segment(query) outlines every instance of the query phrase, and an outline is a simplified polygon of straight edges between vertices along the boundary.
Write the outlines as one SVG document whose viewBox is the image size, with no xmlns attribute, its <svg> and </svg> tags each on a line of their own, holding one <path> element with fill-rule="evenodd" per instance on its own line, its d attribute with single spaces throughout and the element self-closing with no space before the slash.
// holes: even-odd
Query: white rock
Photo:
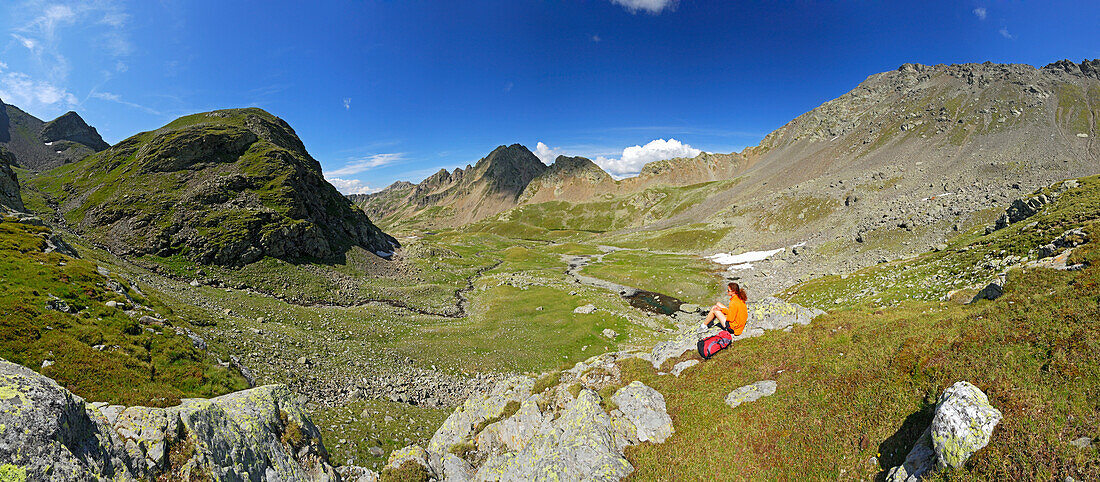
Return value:
<svg viewBox="0 0 1100 482">
<path fill-rule="evenodd" d="M 732 409 L 744 403 L 752 402 L 764 397 L 776 393 L 777 387 L 776 381 L 770 380 L 765 380 L 756 382 L 752 384 L 740 387 L 732 391 L 726 398 L 726 402 Z"/>
<path fill-rule="evenodd" d="M 575 308 L 573 312 L 577 314 L 589 314 L 595 312 L 597 309 L 594 304 L 588 304 Z"/>
<path fill-rule="evenodd" d="M 648 441 L 663 443 L 674 431 L 672 421 L 668 413 L 663 395 L 639 381 L 634 381 L 620 389 L 612 396 L 611 401 L 618 405 L 618 408 L 636 428 L 638 440 L 643 442 Z"/>
<path fill-rule="evenodd" d="M 603 336 L 607 337 L 609 339 L 614 340 L 618 333 L 613 330 L 608 328 L 609 329 L 604 329 L 602 332 Z"/>
<path fill-rule="evenodd" d="M 948 466 L 958 468 L 975 452 L 988 444 L 994 428 L 1002 418 L 1001 412 L 990 405 L 987 396 L 979 389 L 968 382 L 960 381 L 948 389 L 940 396 L 931 428 L 931 440 L 937 456 L 938 465 L 942 468 Z"/>
<path fill-rule="evenodd" d="M 700 363 L 700 361 L 696 359 L 688 360 L 676 364 L 673 368 L 671 372 L 674 375 L 678 377 L 683 371 Z"/>
</svg>

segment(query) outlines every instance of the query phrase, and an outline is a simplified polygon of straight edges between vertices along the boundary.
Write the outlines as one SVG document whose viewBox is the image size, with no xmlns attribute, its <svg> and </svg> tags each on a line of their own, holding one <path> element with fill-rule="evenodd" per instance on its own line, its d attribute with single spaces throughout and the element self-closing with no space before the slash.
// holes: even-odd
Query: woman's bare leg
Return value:
<svg viewBox="0 0 1100 482">
<path fill-rule="evenodd" d="M 716 304 L 710 311 L 707 316 L 705 320 L 705 325 L 709 325 L 717 317 L 716 313 L 721 313 Z"/>
<path fill-rule="evenodd" d="M 719 321 L 719 325 L 724 328 L 728 328 L 728 322 L 725 314 L 719 310 L 715 310 L 714 315 Z"/>
</svg>

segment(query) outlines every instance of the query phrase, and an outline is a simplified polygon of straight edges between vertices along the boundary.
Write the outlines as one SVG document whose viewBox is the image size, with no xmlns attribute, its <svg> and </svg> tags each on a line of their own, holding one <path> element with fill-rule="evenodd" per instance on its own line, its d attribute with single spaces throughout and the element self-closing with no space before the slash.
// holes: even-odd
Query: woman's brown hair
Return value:
<svg viewBox="0 0 1100 482">
<path fill-rule="evenodd" d="M 728 288 L 734 292 L 742 301 L 747 301 L 747 294 L 745 290 L 738 285 L 740 284 L 733 282 L 728 283 Z"/>
</svg>

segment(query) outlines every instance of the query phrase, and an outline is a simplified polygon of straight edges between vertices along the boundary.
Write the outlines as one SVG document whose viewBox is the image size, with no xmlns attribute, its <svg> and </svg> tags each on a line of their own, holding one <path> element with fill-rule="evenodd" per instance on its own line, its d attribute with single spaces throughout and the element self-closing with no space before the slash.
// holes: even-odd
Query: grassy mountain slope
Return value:
<svg viewBox="0 0 1100 482">
<path fill-rule="evenodd" d="M 158 130 L 134 135 L 106 151 L 41 174 L 28 181 L 31 187 L 41 192 L 75 230 L 119 253 L 170 255 L 180 254 L 201 263 L 242 266 L 267 256 L 286 259 L 331 258 L 342 255 L 349 246 L 358 245 L 372 251 L 390 251 L 397 244 L 323 179 L 319 163 L 310 156 L 292 129 L 283 120 L 255 108 L 214 111 L 183 117 Z"/>
<path fill-rule="evenodd" d="M 206 354 L 194 347 L 189 337 L 176 333 L 174 326 L 183 326 L 182 321 L 156 299 L 148 297 L 127 280 L 113 276 L 93 263 L 49 249 L 53 234 L 49 228 L 18 222 L 10 216 L 0 223 L 0 290 L 5 294 L 0 301 L 0 358 L 34 368 L 86 399 L 121 404 L 170 405 L 185 397 L 207 397 L 249 387 L 247 382 L 236 372 L 218 365 Z"/>
<path fill-rule="evenodd" d="M 716 450 L 721 453 L 722 473 L 732 480 L 806 478 L 871 478 L 902 462 L 914 442 L 930 421 L 936 396 L 958 379 L 979 385 L 1004 416 L 988 447 L 978 452 L 963 468 L 939 474 L 936 479 L 991 480 L 1096 479 L 1100 474 L 1100 456 L 1094 447 L 1081 449 L 1068 443 L 1082 436 L 1094 438 L 1100 428 L 1095 395 L 1100 392 L 1100 266 L 1100 250 L 1094 240 L 1075 249 L 1068 262 L 1088 265 L 1078 272 L 1026 267 L 1015 256 L 1036 258 L 1037 249 L 1068 229 L 1081 228 L 1091 236 L 1100 231 L 1100 178 L 1092 176 L 1035 216 L 992 234 L 959 239 L 946 250 L 844 276 L 827 277 L 792 288 L 790 299 L 833 310 L 807 326 L 737 342 L 713 359 L 676 377 L 659 375 L 646 363 L 633 361 L 624 365 L 624 380 L 638 379 L 664 393 L 677 433 L 663 445 L 644 444 L 627 453 L 637 469 L 631 480 L 691 480 L 711 477 Z M 990 275 L 989 259 L 1006 260 L 1021 267 L 1010 270 L 1004 297 L 966 305 L 937 299 L 953 289 L 955 279 L 965 279 L 944 266 L 962 266 Z M 731 389 L 765 379 L 778 381 L 778 394 L 730 410 L 722 401 Z M 936 286 L 919 286 L 932 271 L 941 275 Z M 846 301 L 838 306 L 831 299 L 847 295 Z M 696 356 L 689 354 L 665 366 Z"/>
</svg>

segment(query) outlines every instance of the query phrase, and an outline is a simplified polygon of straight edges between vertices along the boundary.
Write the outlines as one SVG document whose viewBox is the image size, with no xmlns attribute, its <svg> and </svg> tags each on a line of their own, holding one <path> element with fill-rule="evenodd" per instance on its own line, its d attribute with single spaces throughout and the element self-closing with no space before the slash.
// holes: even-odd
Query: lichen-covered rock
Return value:
<svg viewBox="0 0 1100 482">
<path fill-rule="evenodd" d="M 474 480 L 475 470 L 469 462 L 453 454 L 446 454 L 441 461 L 446 475 L 445 482 L 466 482 Z"/>
<path fill-rule="evenodd" d="M 928 427 L 923 433 L 909 453 L 902 465 L 891 468 L 886 477 L 887 482 L 917 482 L 926 474 L 936 469 L 936 455 L 931 442 L 931 427 Z"/>
<path fill-rule="evenodd" d="M 48 378 L 22 366 L 0 359 L 0 459 L 9 474 L 22 474 L 28 480 L 49 480 L 66 481 L 89 480 L 131 480 L 144 478 L 146 474 L 144 463 L 132 459 L 104 418 L 81 399 Z"/>
<path fill-rule="evenodd" d="M 335 471 L 327 462 L 327 455 L 318 430 L 294 400 L 292 392 L 285 385 L 268 385 L 209 399 L 187 399 L 179 406 L 170 408 L 168 413 L 177 413 L 183 428 L 183 436 L 179 442 L 192 451 L 192 455 L 183 467 L 178 468 L 173 475 L 181 478 L 206 477 L 217 480 L 332 480 L 336 478 Z"/>
<path fill-rule="evenodd" d="M 671 371 L 673 375 L 678 377 L 683 371 L 700 363 L 700 361 L 696 359 L 688 360 L 676 364 Z"/>
<path fill-rule="evenodd" d="M 891 482 L 914 482 L 939 469 L 947 467 L 961 467 L 970 456 L 989 442 L 994 427 L 1001 420 L 1002 414 L 990 405 L 986 396 L 980 389 L 965 381 L 959 381 L 945 391 L 938 400 L 933 421 L 920 437 L 908 455 L 903 465 L 891 468 L 886 479 Z"/>
<path fill-rule="evenodd" d="M 471 396 L 446 419 L 430 440 L 427 449 L 431 466 L 437 471 L 441 469 L 441 459 L 456 444 L 463 442 L 472 442 L 476 435 L 475 430 L 479 424 L 502 416 L 509 402 L 520 403 L 528 398 L 534 385 L 534 379 L 528 377 L 516 376 L 498 382 L 489 393 Z"/>
<path fill-rule="evenodd" d="M 752 384 L 740 387 L 732 391 L 725 399 L 726 404 L 733 408 L 745 403 L 752 402 L 764 397 L 776 393 L 777 387 L 776 381 L 770 380 L 766 380 L 756 382 Z"/>
<path fill-rule="evenodd" d="M 663 395 L 639 381 L 634 381 L 620 389 L 612 396 L 611 400 L 626 417 L 636 427 L 637 439 L 644 442 L 649 441 L 660 443 L 664 442 L 674 431 L 672 420 L 668 414 Z"/>
<path fill-rule="evenodd" d="M 133 460 L 143 460 L 150 471 L 155 471 L 164 468 L 166 464 L 167 447 L 176 441 L 179 430 L 179 420 L 174 413 L 170 415 L 167 409 L 135 406 L 126 408 L 116 415 L 113 425 L 114 429 L 125 445 Z"/>
<path fill-rule="evenodd" d="M 406 463 L 411 462 L 418 464 L 425 468 L 429 474 L 436 473 L 429 464 L 429 453 L 423 448 L 418 445 L 411 445 L 392 452 L 387 460 L 387 468 L 392 469 L 398 469 Z"/>
<path fill-rule="evenodd" d="M 520 451 L 524 449 L 529 441 L 533 438 L 544 421 L 544 415 L 540 412 L 536 396 L 531 396 L 522 403 L 518 411 L 512 416 L 498 423 L 499 428 L 498 435 L 501 441 L 508 451 Z"/>
<path fill-rule="evenodd" d="M 994 428 L 1002 418 L 1001 412 L 990 405 L 987 396 L 978 388 L 966 381 L 959 381 L 949 388 L 940 396 L 936 409 L 936 413 L 931 425 L 931 438 L 939 467 L 960 467 L 974 453 L 988 444 Z"/>
<path fill-rule="evenodd" d="M 585 388 L 554 423 L 545 425 L 523 450 L 512 457 L 502 457 L 484 465 L 476 475 L 476 480 L 522 481 L 560 480 L 618 480 L 632 472 L 633 468 L 621 453 L 610 417 L 600 406 L 600 398 L 594 391 Z"/>
</svg>

